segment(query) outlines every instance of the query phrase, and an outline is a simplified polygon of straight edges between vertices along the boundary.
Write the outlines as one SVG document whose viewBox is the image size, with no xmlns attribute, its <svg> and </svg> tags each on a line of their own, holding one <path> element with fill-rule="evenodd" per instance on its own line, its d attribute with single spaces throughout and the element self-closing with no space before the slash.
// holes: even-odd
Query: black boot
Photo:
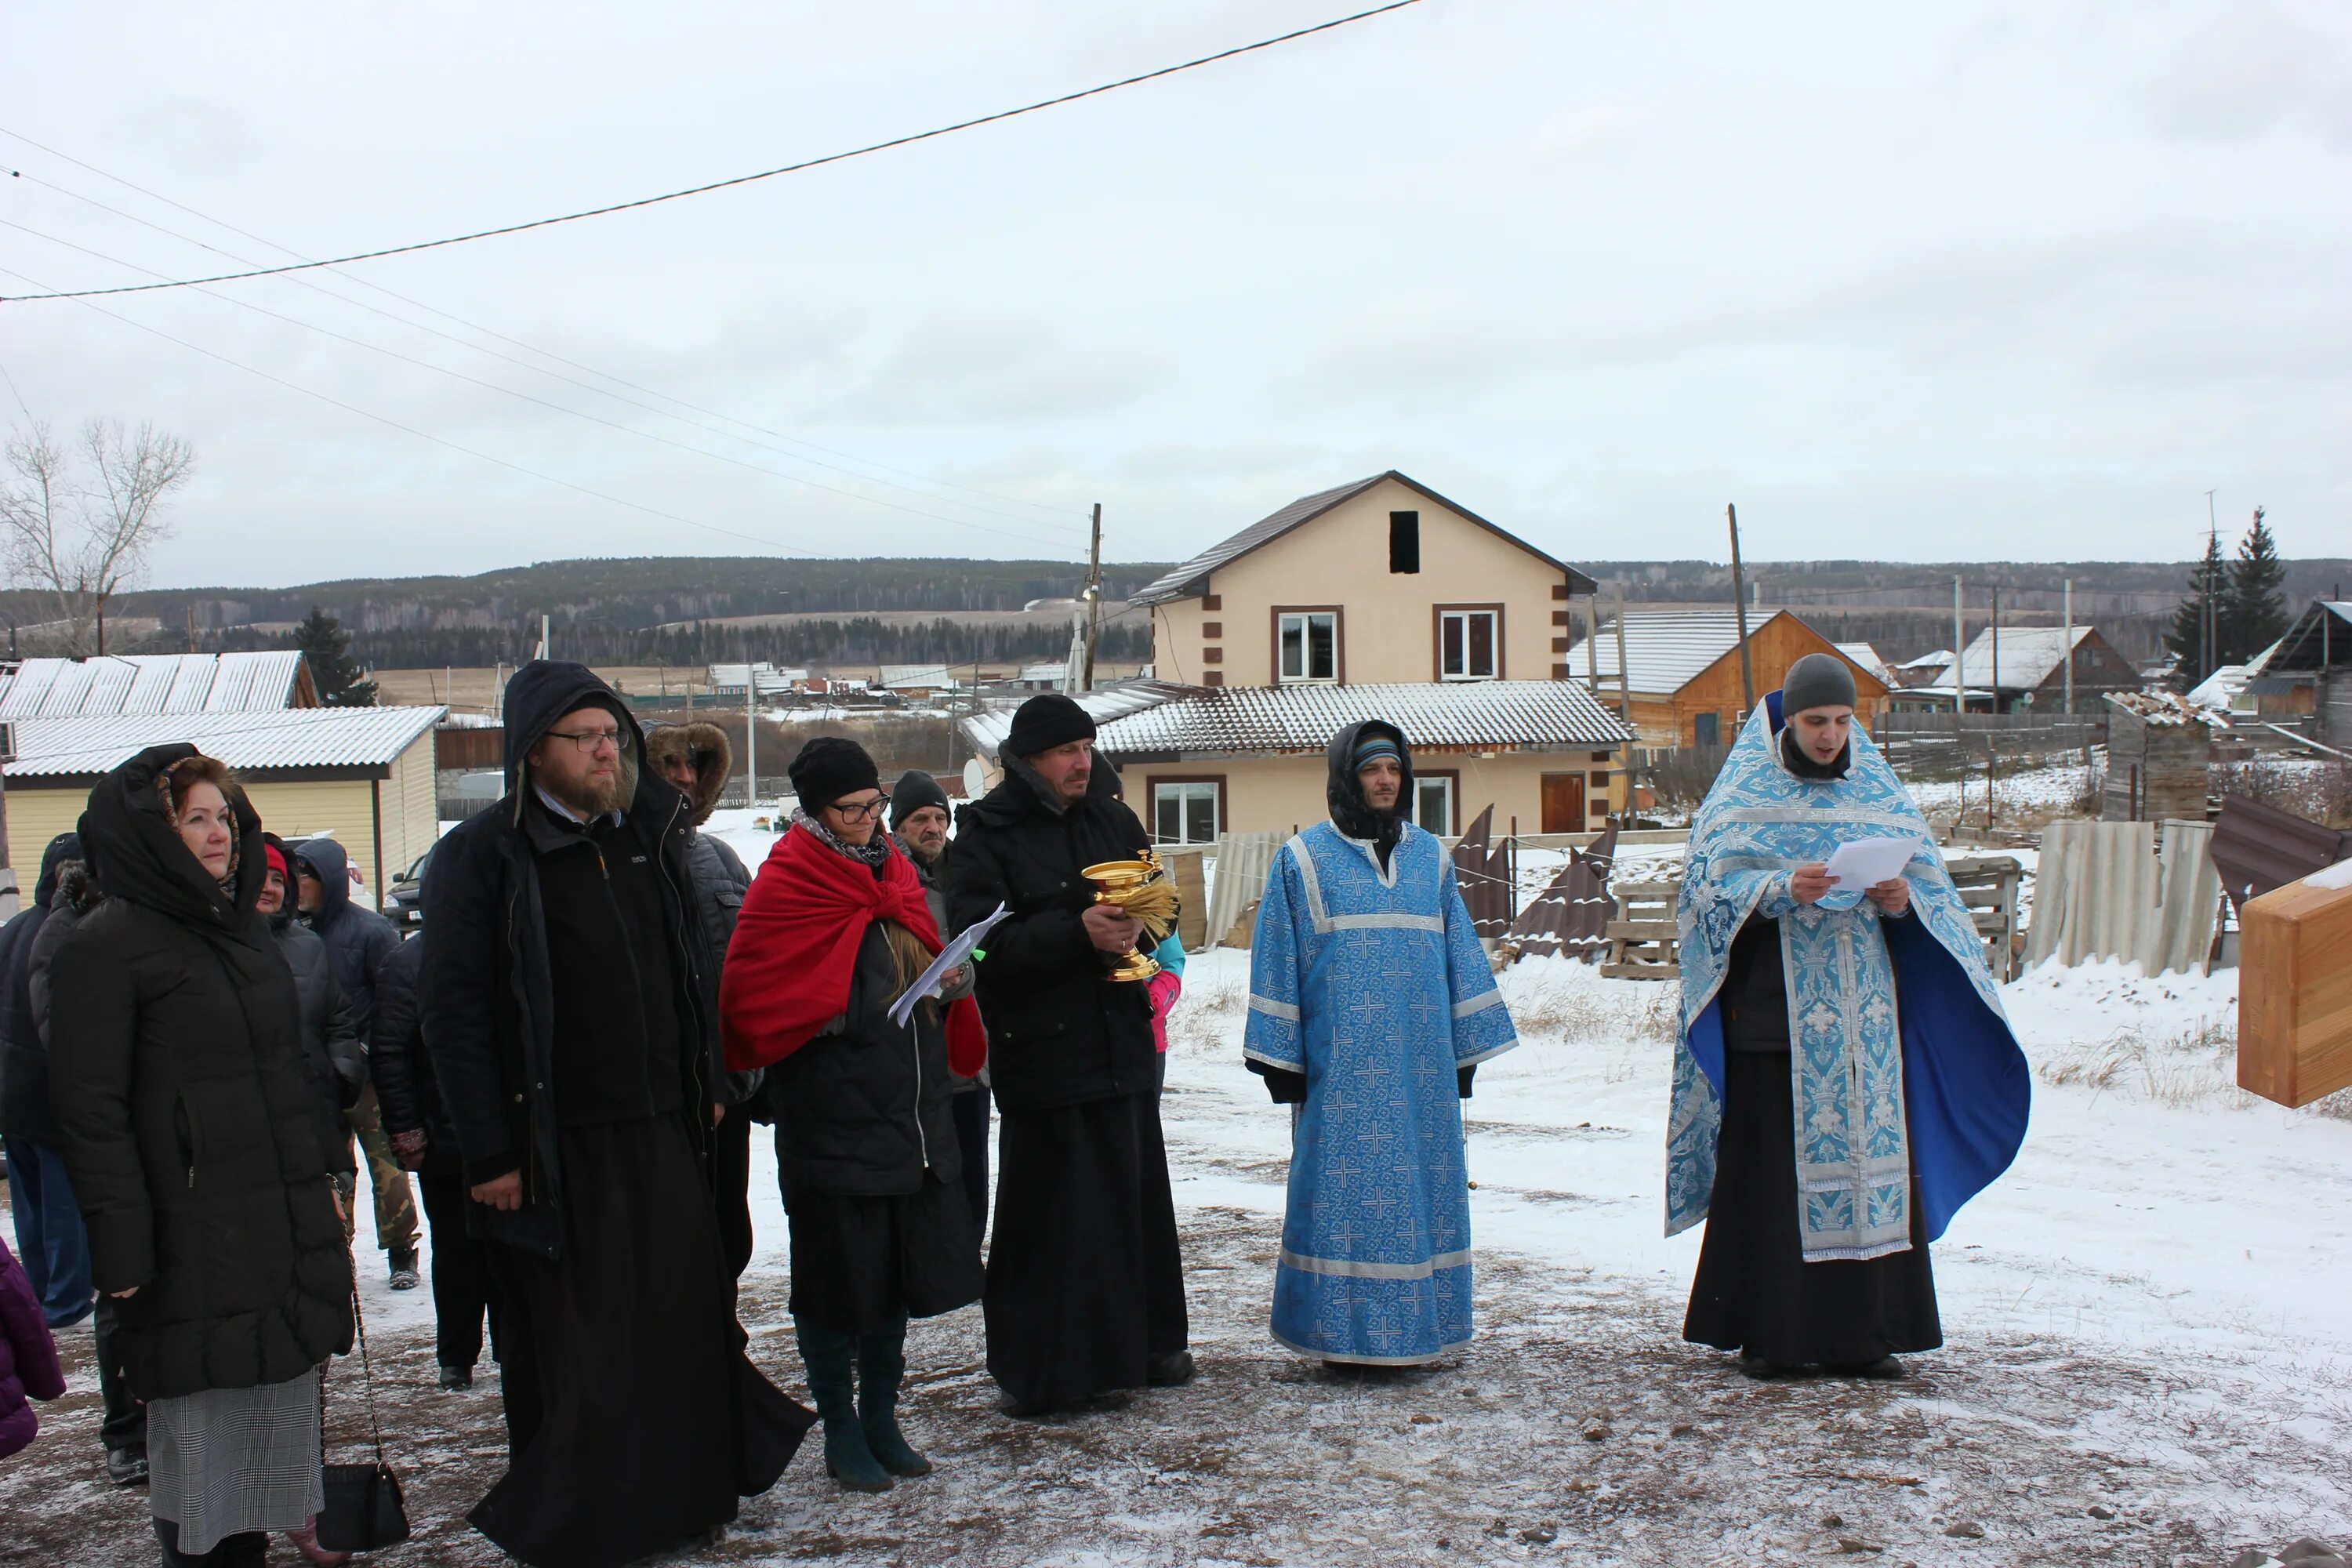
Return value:
<svg viewBox="0 0 2352 1568">
<path fill-rule="evenodd" d="M 869 1449 L 881 1467 L 894 1476 L 909 1477 L 929 1474 L 934 1467 L 908 1445 L 896 1420 L 895 1408 L 906 1365 L 903 1350 L 907 1321 L 903 1314 L 892 1328 L 859 1337 L 859 1420 Z"/>
<path fill-rule="evenodd" d="M 808 1372 L 811 1389 L 823 1423 L 827 1469 L 845 1489 L 874 1493 L 889 1490 L 893 1483 L 870 1447 L 856 1410 L 854 1384 L 857 1338 L 848 1333 L 815 1328 L 799 1320 L 794 1320 L 799 1347 Z"/>
<path fill-rule="evenodd" d="M 173 1521 L 157 1518 L 152 1521 L 161 1546 L 163 1568 L 263 1568 L 267 1561 L 268 1537 L 263 1531 L 242 1532 L 223 1538 L 207 1553 L 189 1554 L 178 1550 L 177 1525 Z"/>
</svg>

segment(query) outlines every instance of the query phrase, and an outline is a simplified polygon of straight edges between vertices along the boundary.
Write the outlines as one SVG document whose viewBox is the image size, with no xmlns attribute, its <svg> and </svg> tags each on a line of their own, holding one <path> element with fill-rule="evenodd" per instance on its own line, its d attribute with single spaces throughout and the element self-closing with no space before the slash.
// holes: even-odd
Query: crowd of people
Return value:
<svg viewBox="0 0 2352 1568">
<path fill-rule="evenodd" d="M 1181 994 L 1182 946 L 1097 894 L 1087 868 L 1139 857 L 1150 843 L 1076 700 L 1042 694 L 1013 716 L 998 786 L 960 813 L 927 773 L 883 780 L 855 742 L 812 739 L 788 769 L 798 807 L 755 873 L 705 826 L 732 765 L 723 731 L 698 722 L 642 730 L 626 702 L 583 666 L 533 661 L 505 690 L 507 794 L 436 847 L 415 939 L 352 901 L 347 863 L 331 839 L 281 844 L 226 768 L 185 744 L 149 748 L 99 782 L 78 829 L 49 846 L 30 907 L 0 933 L 1 1116 L 23 1264 L 0 1246 L 0 1455 L 32 1439 L 35 1401 L 63 1392 L 51 1333 L 94 1314 L 108 1476 L 145 1486 L 163 1563 L 257 1564 L 280 1531 L 313 1563 L 344 1560 L 317 1540 L 325 1369 L 354 1342 L 353 1217 L 362 1154 L 393 1288 L 416 1285 L 415 1174 L 428 1229 L 439 1387 L 469 1389 L 486 1347 L 498 1369 L 509 1460 L 467 1518 L 517 1560 L 567 1568 L 621 1563 L 709 1538 L 778 1479 L 814 1426 L 839 1487 L 877 1493 L 933 1468 L 898 1419 L 911 1323 L 979 1302 L 1002 1411 L 1018 1419 L 1192 1379 L 1181 1240 L 1160 1122 L 1169 1016 Z M 1823 863 L 1839 841 L 1906 825 L 1908 800 L 1853 720 L 1843 666 L 1810 659 L 1755 713 L 1693 830 L 1668 1195 L 1671 1226 L 1711 1216 L 1685 1333 L 1765 1377 L 1812 1368 L 1883 1378 L 1941 1340 L 1927 1251 L 1958 1207 L 2008 1164 L 2024 1131 L 2025 1077 L 1966 915 L 1927 843 L 1903 875 L 1865 890 L 1839 888 Z M 1517 1034 L 1441 843 L 1412 823 L 1412 750 L 1398 726 L 1374 720 L 1332 739 L 1324 821 L 1276 854 L 1257 919 L 1242 1057 L 1295 1129 L 1270 1325 L 1279 1342 L 1357 1379 L 1457 1353 L 1472 1338 L 1471 1233 L 1461 1102 Z M 814 1412 L 784 1394 L 750 1355 L 736 1287 L 753 1253 L 750 1138 L 772 1125 L 789 1239 L 791 1321 Z M 949 938 L 993 919 L 980 946 L 938 975 Z"/>
</svg>

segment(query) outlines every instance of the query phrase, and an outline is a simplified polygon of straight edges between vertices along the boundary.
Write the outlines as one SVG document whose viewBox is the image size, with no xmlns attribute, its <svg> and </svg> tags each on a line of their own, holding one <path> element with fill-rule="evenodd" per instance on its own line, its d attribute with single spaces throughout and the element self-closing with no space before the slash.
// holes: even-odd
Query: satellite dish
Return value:
<svg viewBox="0 0 2352 1568">
<path fill-rule="evenodd" d="M 967 799 L 977 800 L 982 795 L 985 780 L 985 771 L 980 758 L 974 757 L 967 760 L 963 769 L 962 775 Z"/>
</svg>

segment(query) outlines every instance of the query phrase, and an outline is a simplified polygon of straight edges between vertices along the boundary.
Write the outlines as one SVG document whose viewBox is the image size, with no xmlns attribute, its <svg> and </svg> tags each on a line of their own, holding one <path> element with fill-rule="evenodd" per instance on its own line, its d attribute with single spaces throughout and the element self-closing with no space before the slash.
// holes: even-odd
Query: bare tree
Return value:
<svg viewBox="0 0 2352 1568">
<path fill-rule="evenodd" d="M 38 604 L 56 609 L 56 636 L 71 656 L 104 652 L 104 614 L 110 599 L 136 578 L 152 545 L 171 532 L 163 503 L 192 477 L 195 456 L 186 442 L 143 424 L 133 435 L 119 423 L 92 420 L 84 426 L 76 459 L 70 459 L 42 423 L 12 436 L 5 454 L 7 476 L 0 480 L 0 544 L 10 576 Z"/>
</svg>

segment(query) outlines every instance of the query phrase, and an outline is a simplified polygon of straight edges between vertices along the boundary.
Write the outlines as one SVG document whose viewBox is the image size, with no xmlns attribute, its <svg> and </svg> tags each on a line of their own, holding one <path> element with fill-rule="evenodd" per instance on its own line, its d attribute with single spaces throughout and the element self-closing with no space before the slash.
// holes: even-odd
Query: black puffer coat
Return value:
<svg viewBox="0 0 2352 1568">
<path fill-rule="evenodd" d="M 341 1112 L 356 1103 L 367 1080 L 367 1058 L 325 943 L 314 931 L 296 921 L 290 887 L 285 905 L 267 918 L 271 933 L 293 976 L 301 1016 L 305 1059 L 321 1114 L 321 1136 L 338 1173 L 356 1176 L 356 1169 Z"/>
<path fill-rule="evenodd" d="M 1009 1112 L 1034 1111 L 1153 1090 L 1157 1082 L 1155 1047 L 1146 987 L 1105 978 L 1118 960 L 1094 948 L 1080 919 L 1095 895 L 1081 871 L 1087 865 L 1135 858 L 1150 841 L 1138 818 L 1116 795 L 1117 774 L 1097 758 L 1086 798 L 1061 812 L 1047 803 L 1042 780 L 1016 761 L 997 788 L 961 813 L 949 873 L 951 921 L 958 931 L 985 918 L 1003 901 L 1013 912 L 983 941 L 976 993 L 988 1030 L 992 1085 L 1000 1105 Z"/>
<path fill-rule="evenodd" d="M 64 833 L 52 841 L 45 850 L 32 903 L 0 930 L 0 1137 L 26 1144 L 54 1144 L 56 1136 L 48 1110 L 48 1076 L 47 1048 L 36 1022 L 30 991 L 31 957 L 39 933 L 48 921 L 62 863 L 79 858 L 80 850 L 77 836 Z"/>
<path fill-rule="evenodd" d="M 382 914 L 352 903 L 348 854 L 334 839 L 308 840 L 293 856 L 309 866 L 322 883 L 320 909 L 303 919 L 325 944 L 360 1037 L 366 1038 L 371 1025 L 376 971 L 402 941 L 398 930 Z"/>
<path fill-rule="evenodd" d="M 844 1013 L 835 1023 L 770 1070 L 770 1098 L 775 1110 L 781 1180 L 786 1194 L 887 1195 L 917 1193 L 927 1171 L 943 1183 L 961 1180 L 961 1163 L 950 1103 L 956 1080 L 949 1067 L 944 1034 L 935 1007 L 919 1005 L 905 1029 L 891 1024 L 887 1012 L 901 989 L 883 924 L 874 921 L 866 928 Z"/>
<path fill-rule="evenodd" d="M 254 904 L 264 869 L 259 820 L 240 796 L 235 803 L 241 854 L 234 893 L 215 885 L 178 838 L 154 782 L 161 771 L 194 752 L 183 743 L 147 749 L 95 786 L 79 828 L 109 896 L 56 951 L 50 965 L 52 1105 L 68 1168 L 88 1226 L 97 1289 L 138 1291 L 117 1304 L 117 1350 L 131 1389 L 146 1400 L 281 1383 L 351 1345 L 352 1279 L 303 1049 L 299 1006 L 291 975 Z"/>
</svg>

